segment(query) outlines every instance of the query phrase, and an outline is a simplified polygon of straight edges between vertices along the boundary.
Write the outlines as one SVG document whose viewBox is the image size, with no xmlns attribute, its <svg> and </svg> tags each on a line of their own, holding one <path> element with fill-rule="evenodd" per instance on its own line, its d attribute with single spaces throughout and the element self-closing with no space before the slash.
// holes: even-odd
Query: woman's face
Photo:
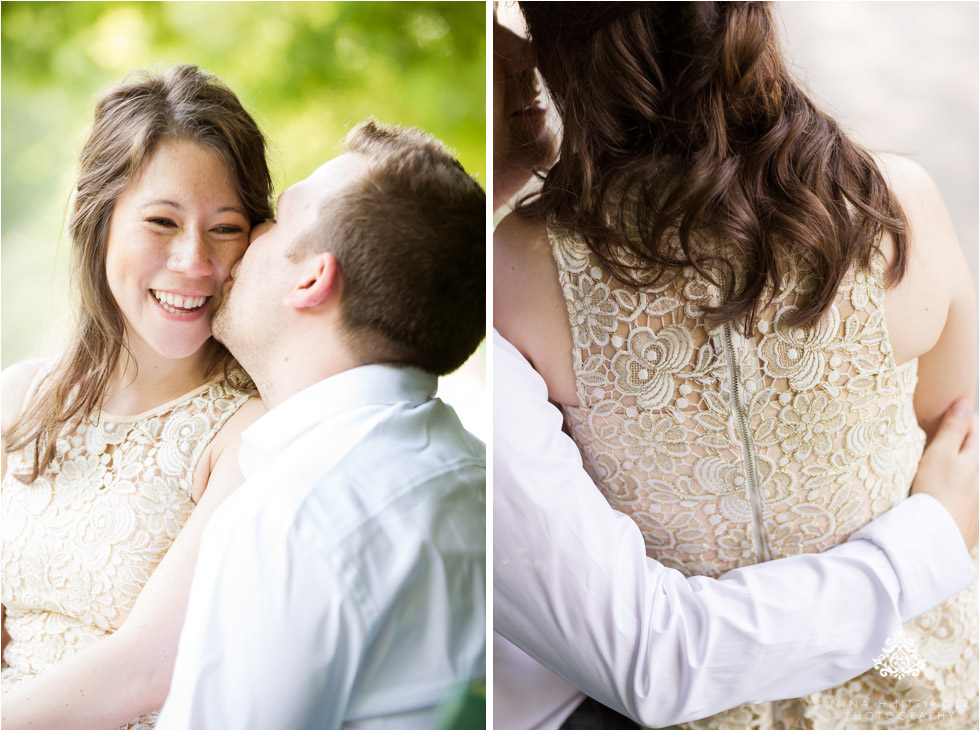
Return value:
<svg viewBox="0 0 980 731">
<path fill-rule="evenodd" d="M 211 317 L 218 306 L 223 282 L 248 245 L 250 225 L 231 176 L 222 160 L 213 152 L 195 142 L 170 141 L 159 146 L 138 179 L 129 184 L 116 202 L 109 227 L 106 266 L 109 288 L 123 316 L 131 344 L 138 346 L 141 342 L 163 357 L 175 359 L 193 355 L 211 336 Z"/>
</svg>

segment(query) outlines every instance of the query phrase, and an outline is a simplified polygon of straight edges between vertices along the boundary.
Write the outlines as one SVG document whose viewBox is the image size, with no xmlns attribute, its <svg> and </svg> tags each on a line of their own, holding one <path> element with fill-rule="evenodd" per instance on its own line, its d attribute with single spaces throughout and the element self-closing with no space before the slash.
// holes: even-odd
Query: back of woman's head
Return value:
<svg viewBox="0 0 980 731">
<path fill-rule="evenodd" d="M 109 381 L 126 346 L 125 324 L 109 288 L 106 270 L 109 225 L 117 200 L 130 183 L 134 182 L 163 143 L 174 140 L 195 142 L 215 153 L 224 162 L 252 226 L 272 216 L 271 179 L 265 156 L 265 141 L 261 131 L 235 95 L 219 79 L 190 65 L 181 65 L 158 74 L 140 71 L 108 90 L 97 102 L 94 121 L 79 158 L 78 182 L 70 205 L 68 230 L 71 243 L 71 275 L 76 301 L 76 328 L 72 340 L 57 365 L 6 437 L 11 451 L 33 443 L 36 455 L 32 479 L 50 462 L 58 433 L 66 423 L 76 423 L 98 408 Z M 211 339 L 212 371 L 232 363 L 226 350 Z"/>
<path fill-rule="evenodd" d="M 903 213 L 869 154 L 849 140 L 831 118 L 819 111 L 789 76 L 778 43 L 768 2 L 521 2 L 533 49 L 563 126 L 559 157 L 546 176 L 540 194 L 518 208 L 530 215 L 550 216 L 558 226 L 581 236 L 617 277 L 636 286 L 651 284 L 667 268 L 693 265 L 703 272 L 721 270 L 722 304 L 709 312 L 720 321 L 743 320 L 750 327 L 766 293 L 776 290 L 789 257 L 815 276 L 816 290 L 801 297 L 792 324 L 812 324 L 830 307 L 847 270 L 856 263 L 867 267 L 881 229 L 892 232 L 897 247 L 890 274 L 895 279 L 903 274 L 907 249 Z M 724 245 L 725 260 L 714 259 L 694 242 L 707 237 Z M 681 251 L 669 246 L 676 235 Z"/>
</svg>

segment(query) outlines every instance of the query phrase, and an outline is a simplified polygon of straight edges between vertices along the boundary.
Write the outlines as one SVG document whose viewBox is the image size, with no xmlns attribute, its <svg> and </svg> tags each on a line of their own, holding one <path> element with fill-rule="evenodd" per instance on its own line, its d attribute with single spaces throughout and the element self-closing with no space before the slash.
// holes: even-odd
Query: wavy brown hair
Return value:
<svg viewBox="0 0 980 731">
<path fill-rule="evenodd" d="M 775 296 L 789 258 L 814 275 L 815 290 L 801 294 L 791 325 L 811 325 L 829 309 L 847 272 L 855 262 L 867 268 L 882 230 L 892 234 L 896 247 L 887 275 L 893 283 L 904 275 L 908 253 L 905 217 L 869 152 L 848 139 L 836 122 L 817 108 L 790 77 L 778 44 L 769 2 L 521 2 L 539 69 L 564 126 L 558 159 L 545 174 L 540 192 L 525 198 L 516 209 L 523 215 L 551 219 L 557 226 L 581 237 L 616 278 L 638 287 L 649 286 L 671 268 L 692 266 L 722 288 L 721 303 L 707 314 L 719 322 L 743 321 L 747 335 L 767 295 Z M 718 259 L 696 244 L 704 238 L 723 243 L 726 256 Z M 681 248 L 671 253 L 670 242 L 675 236 Z M 708 270 L 722 271 L 720 283 Z"/>
<path fill-rule="evenodd" d="M 108 230 L 115 203 L 126 187 L 138 177 L 161 144 L 172 140 L 194 141 L 217 154 L 226 164 L 252 226 L 272 217 L 271 197 L 272 183 L 266 160 L 264 135 L 234 93 L 215 77 L 187 64 L 160 73 L 137 72 L 106 92 L 97 103 L 94 122 L 79 158 L 78 182 L 70 206 L 68 230 L 71 244 L 70 272 L 75 298 L 76 327 L 69 345 L 35 393 L 30 395 L 26 408 L 5 435 L 5 450 L 11 452 L 33 446 L 33 466 L 30 473 L 16 476 L 23 482 L 33 482 L 52 460 L 58 436 L 66 426 L 73 427 L 99 409 L 119 360 L 127 350 L 124 320 L 109 289 L 106 271 Z M 205 345 L 212 355 L 208 377 L 234 366 L 234 360 L 224 347 L 210 338 Z"/>
</svg>

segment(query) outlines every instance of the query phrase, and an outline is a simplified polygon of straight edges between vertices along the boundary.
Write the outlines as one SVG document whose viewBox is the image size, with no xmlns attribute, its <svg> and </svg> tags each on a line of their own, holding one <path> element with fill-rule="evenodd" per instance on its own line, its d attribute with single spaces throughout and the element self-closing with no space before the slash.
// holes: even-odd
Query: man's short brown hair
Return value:
<svg viewBox="0 0 980 731">
<path fill-rule="evenodd" d="M 345 139 L 346 150 L 368 157 L 367 173 L 344 193 L 323 206 L 310 244 L 320 250 L 329 250 L 338 260 L 344 284 L 340 302 L 341 319 L 352 351 L 365 362 L 401 363 L 418 367 L 441 376 L 453 371 L 465 362 L 485 336 L 485 192 L 439 140 L 416 129 L 381 125 L 371 118 L 352 129 Z"/>
</svg>

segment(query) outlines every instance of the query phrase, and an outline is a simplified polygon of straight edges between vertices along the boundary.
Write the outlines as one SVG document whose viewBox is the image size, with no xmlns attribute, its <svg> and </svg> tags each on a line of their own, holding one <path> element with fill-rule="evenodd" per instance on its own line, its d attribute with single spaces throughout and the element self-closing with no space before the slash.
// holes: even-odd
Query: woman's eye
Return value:
<svg viewBox="0 0 980 731">
<path fill-rule="evenodd" d="M 215 233 L 222 234 L 238 234 L 243 232 L 243 230 L 240 226 L 232 225 L 226 225 L 222 226 L 218 226 L 212 229 Z"/>
<path fill-rule="evenodd" d="M 176 223 L 170 219 L 162 218 L 151 218 L 146 220 L 149 222 L 163 227 L 176 227 Z"/>
</svg>

